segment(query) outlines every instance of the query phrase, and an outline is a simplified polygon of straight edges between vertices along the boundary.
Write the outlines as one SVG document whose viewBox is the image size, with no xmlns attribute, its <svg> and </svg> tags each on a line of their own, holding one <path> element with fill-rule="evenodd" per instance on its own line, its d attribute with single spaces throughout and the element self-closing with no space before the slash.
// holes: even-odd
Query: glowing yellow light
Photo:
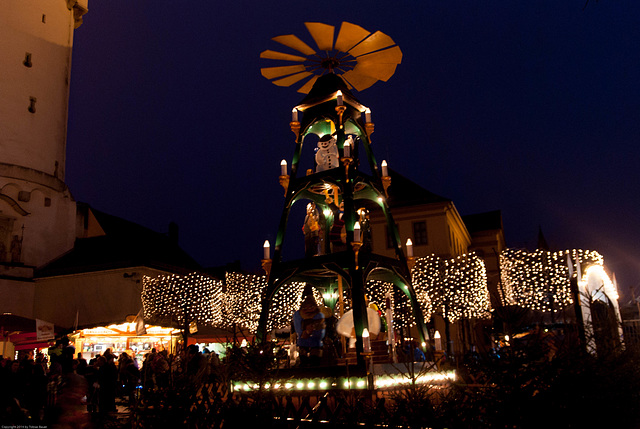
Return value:
<svg viewBox="0 0 640 429">
<path fill-rule="evenodd" d="M 423 312 L 428 317 L 432 312 L 436 312 L 446 317 L 453 322 L 461 318 L 489 318 L 490 302 L 484 262 L 474 252 L 451 259 L 444 259 L 434 255 L 417 259 L 413 271 L 412 283 Z"/>
<path fill-rule="evenodd" d="M 522 307 L 545 312 L 559 312 L 573 303 L 570 280 L 574 276 L 578 277 L 578 284 L 584 288 L 584 277 L 580 269 L 603 265 L 603 256 L 594 251 L 577 249 L 554 252 L 539 250 L 532 252 L 515 249 L 506 249 L 500 256 L 500 263 L 502 286 L 499 290 L 504 305 L 517 305 Z"/>
<path fill-rule="evenodd" d="M 602 266 L 598 265 L 592 265 L 585 271 L 583 282 L 593 296 L 597 298 L 605 294 L 609 299 L 616 300 L 619 298 L 618 292 L 615 286 Z"/>
</svg>

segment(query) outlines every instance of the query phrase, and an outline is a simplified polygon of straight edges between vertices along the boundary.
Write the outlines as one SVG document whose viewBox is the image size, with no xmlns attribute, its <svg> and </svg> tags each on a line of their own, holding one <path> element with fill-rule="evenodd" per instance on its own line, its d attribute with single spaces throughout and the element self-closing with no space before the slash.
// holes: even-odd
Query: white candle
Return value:
<svg viewBox="0 0 640 429">
<path fill-rule="evenodd" d="M 365 111 L 365 121 L 366 123 L 370 123 L 371 121 L 371 110 L 368 108 L 366 108 Z"/>
<path fill-rule="evenodd" d="M 367 353 L 371 352 L 371 347 L 369 331 L 366 327 L 363 331 L 362 335 L 363 345 L 364 352 Z"/>
<path fill-rule="evenodd" d="M 409 257 L 413 257 L 413 247 L 411 239 L 409 237 L 406 242 L 407 256 Z"/>
<path fill-rule="evenodd" d="M 287 174 L 287 164 L 286 160 L 283 159 L 281 162 L 281 174 L 282 176 L 286 176 Z"/>
<path fill-rule="evenodd" d="M 351 145 L 350 145 L 349 141 L 346 141 L 344 144 L 344 157 L 349 158 L 350 156 Z"/>
<path fill-rule="evenodd" d="M 293 108 L 292 111 L 292 121 L 294 122 L 298 122 L 298 110 L 295 108 Z"/>
<path fill-rule="evenodd" d="M 383 160 L 381 164 L 382 170 L 382 176 L 386 177 L 387 175 L 388 177 L 388 168 L 386 160 Z"/>
<path fill-rule="evenodd" d="M 263 259 L 267 260 L 270 259 L 270 244 L 268 240 L 265 240 L 263 247 L 264 252 Z"/>
<path fill-rule="evenodd" d="M 442 351 L 441 338 L 439 331 L 436 331 L 434 335 L 435 347 L 436 351 Z"/>
<path fill-rule="evenodd" d="M 339 89 L 337 92 L 337 104 L 338 106 L 342 106 L 343 104 L 343 95 L 341 91 Z"/>
<path fill-rule="evenodd" d="M 356 222 L 354 225 L 354 241 L 358 242 L 361 241 L 361 227 L 359 222 Z"/>
</svg>

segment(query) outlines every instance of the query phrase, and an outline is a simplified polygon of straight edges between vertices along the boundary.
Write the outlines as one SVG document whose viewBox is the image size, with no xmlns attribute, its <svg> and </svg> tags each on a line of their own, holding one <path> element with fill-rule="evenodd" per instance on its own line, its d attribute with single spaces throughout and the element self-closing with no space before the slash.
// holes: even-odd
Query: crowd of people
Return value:
<svg viewBox="0 0 640 429">
<path fill-rule="evenodd" d="M 140 365 L 132 350 L 115 353 L 110 348 L 86 361 L 65 336 L 60 339 L 44 353 L 29 351 L 20 351 L 16 360 L 0 356 L 0 417 L 0 421 L 20 424 L 73 422 L 73 426 L 81 426 L 90 420 L 108 417 L 117 411 L 116 399 L 121 398 L 121 404 L 130 408 L 136 403 L 140 394 L 146 392 L 157 392 L 182 384 L 194 387 L 215 377 L 216 366 L 221 364 L 217 354 L 205 350 L 201 353 L 197 345 L 190 345 L 174 356 L 166 351 L 153 349 L 146 353 Z M 304 367 L 333 366 L 342 354 L 341 336 L 353 346 L 355 339 L 353 316 L 350 311 L 338 320 L 329 308 L 317 304 L 310 287 L 306 287 L 300 309 L 292 316 L 291 337 L 291 349 L 296 351 L 299 362 L 293 363 Z M 368 325 L 373 339 L 386 327 L 378 309 L 370 303 L 367 307 Z M 415 344 L 404 343 L 397 349 L 402 360 L 425 361 L 424 355 Z"/>
<path fill-rule="evenodd" d="M 16 360 L 0 356 L 0 383 L 3 387 L 0 391 L 0 421 L 14 424 L 59 422 L 85 419 L 86 408 L 83 404 L 87 389 L 87 381 L 83 374 L 89 368 L 86 360 L 75 357 L 75 350 L 66 339 L 61 339 L 44 354 L 40 352 L 34 355 L 32 350 L 20 351 Z"/>
<path fill-rule="evenodd" d="M 197 345 L 191 345 L 174 357 L 165 350 L 153 349 L 145 355 L 141 366 L 131 351 L 115 354 L 110 348 L 87 361 L 81 353 L 77 353 L 67 338 L 62 338 L 44 353 L 29 351 L 20 351 L 16 360 L 0 356 L 0 422 L 15 424 L 69 424 L 74 427 L 82 427 L 92 420 L 106 418 L 117 411 L 116 398 L 120 398 L 123 405 L 132 406 L 140 390 L 155 390 L 169 387 L 174 380 L 178 378 L 191 383 L 208 373 L 209 364 L 218 362 L 216 354 L 202 354 Z"/>
</svg>

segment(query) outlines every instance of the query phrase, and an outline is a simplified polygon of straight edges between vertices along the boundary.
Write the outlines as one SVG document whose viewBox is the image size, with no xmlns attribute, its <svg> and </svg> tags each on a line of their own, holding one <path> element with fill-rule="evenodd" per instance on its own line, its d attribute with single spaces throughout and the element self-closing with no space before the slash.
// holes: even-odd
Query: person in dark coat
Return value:
<svg viewBox="0 0 640 429">
<path fill-rule="evenodd" d="M 98 382 L 100 386 L 99 391 L 99 407 L 101 414 L 104 414 L 116 411 L 115 401 L 118 378 L 118 370 L 115 364 L 115 356 L 109 352 L 104 355 L 106 362 L 98 369 Z"/>
</svg>

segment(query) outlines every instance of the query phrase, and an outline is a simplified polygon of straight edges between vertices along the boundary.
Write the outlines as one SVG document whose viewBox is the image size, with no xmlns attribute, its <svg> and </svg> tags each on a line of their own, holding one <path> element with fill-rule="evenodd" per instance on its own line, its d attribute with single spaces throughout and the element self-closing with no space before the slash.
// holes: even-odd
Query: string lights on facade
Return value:
<svg viewBox="0 0 640 429">
<path fill-rule="evenodd" d="M 531 251 L 516 249 L 507 249 L 500 255 L 501 285 L 499 289 L 504 305 L 515 305 L 534 310 L 546 312 L 559 312 L 569 305 L 574 303 L 571 295 L 570 274 L 574 276 L 580 275 L 582 277 L 589 267 L 596 266 L 602 267 L 604 262 L 602 255 L 595 251 L 576 249 L 553 252 L 542 250 Z M 573 265 L 570 272 L 567 262 L 568 255 Z M 579 283 L 584 280 L 579 278 Z"/>
</svg>

